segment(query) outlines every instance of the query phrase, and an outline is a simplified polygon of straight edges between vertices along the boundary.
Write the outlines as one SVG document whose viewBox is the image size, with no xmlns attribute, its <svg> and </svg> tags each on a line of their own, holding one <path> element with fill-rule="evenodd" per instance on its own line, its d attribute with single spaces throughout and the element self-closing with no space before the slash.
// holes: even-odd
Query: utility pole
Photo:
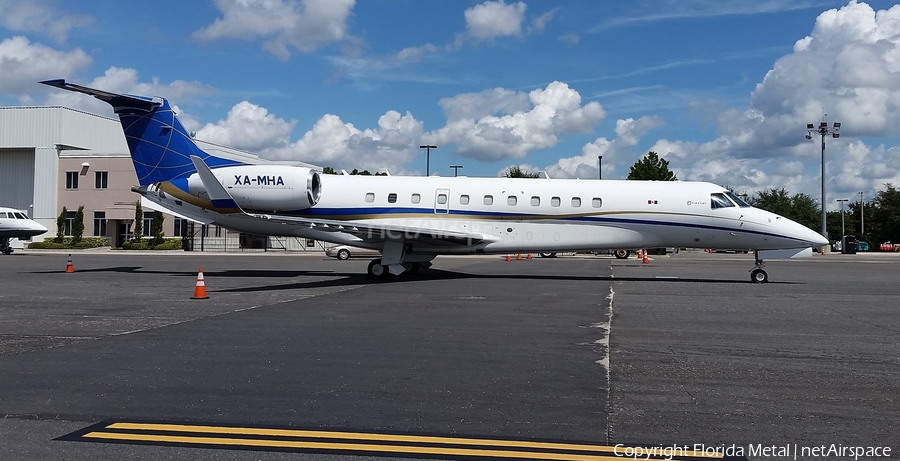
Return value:
<svg viewBox="0 0 900 461">
<path fill-rule="evenodd" d="M 601 180 L 602 180 L 602 155 L 598 155 L 598 179 Z"/>
<path fill-rule="evenodd" d="M 845 236 L 844 215 L 844 202 L 848 202 L 848 199 L 837 199 L 837 200 L 840 204 L 841 208 L 842 228 L 841 236 L 842 238 L 844 234 Z"/>
<path fill-rule="evenodd" d="M 832 129 L 829 129 L 826 119 L 827 114 L 823 114 L 823 119 L 817 129 L 813 124 L 807 124 L 808 133 L 805 138 L 811 141 L 813 133 L 821 136 L 821 227 L 821 235 L 827 239 L 826 215 L 825 206 L 825 139 L 826 135 L 830 134 L 835 138 L 839 138 L 840 134 L 841 122 L 834 122 Z"/>
<path fill-rule="evenodd" d="M 861 220 L 861 224 L 860 239 L 864 238 L 864 209 L 863 192 L 861 191 L 859 192 L 860 198 L 860 202 Z"/>
<path fill-rule="evenodd" d="M 421 144 L 420 149 L 426 149 L 426 177 L 431 175 L 430 174 L 430 151 L 431 149 L 435 149 L 438 147 L 434 145 L 422 145 Z"/>
<path fill-rule="evenodd" d="M 458 169 L 460 169 L 464 167 L 461 165 L 451 165 L 450 168 L 454 169 L 454 177 L 457 177 L 458 175 Z"/>
</svg>

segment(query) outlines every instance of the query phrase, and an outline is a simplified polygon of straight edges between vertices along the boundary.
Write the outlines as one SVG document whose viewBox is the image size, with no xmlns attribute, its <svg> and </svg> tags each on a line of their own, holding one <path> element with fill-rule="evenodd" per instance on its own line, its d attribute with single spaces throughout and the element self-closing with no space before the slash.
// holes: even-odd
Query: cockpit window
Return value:
<svg viewBox="0 0 900 461">
<path fill-rule="evenodd" d="M 712 210 L 713 209 L 732 207 L 736 206 L 732 202 L 728 200 L 724 194 L 720 193 L 712 193 L 710 198 L 711 198 L 710 202 Z"/>
<path fill-rule="evenodd" d="M 725 194 L 740 207 L 751 207 L 751 205 L 749 204 L 738 195 L 730 191 L 729 191 Z"/>
</svg>

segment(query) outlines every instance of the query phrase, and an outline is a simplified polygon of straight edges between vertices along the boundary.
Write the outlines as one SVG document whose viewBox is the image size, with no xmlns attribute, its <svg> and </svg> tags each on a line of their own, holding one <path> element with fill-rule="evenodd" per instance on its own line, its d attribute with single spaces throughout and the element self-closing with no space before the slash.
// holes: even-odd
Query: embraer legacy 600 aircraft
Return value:
<svg viewBox="0 0 900 461">
<path fill-rule="evenodd" d="M 381 250 L 381 257 L 368 264 L 368 275 L 378 277 L 426 268 L 437 255 L 489 254 L 667 247 L 680 247 L 757 250 L 751 279 L 756 282 L 767 282 L 763 260 L 809 255 L 812 247 L 828 243 L 817 233 L 793 221 L 749 205 L 723 187 L 703 182 L 606 181 L 592 180 L 327 175 L 306 167 L 280 165 L 246 164 L 206 153 L 194 143 L 165 98 L 117 94 L 71 84 L 62 79 L 41 82 L 61 89 L 88 94 L 110 104 L 120 119 L 140 185 L 132 189 L 174 213 L 206 224 L 213 223 L 235 230 L 254 234 L 302 237 Z"/>
<path fill-rule="evenodd" d="M 29 238 L 47 232 L 47 228 L 40 224 L 28 218 L 25 212 L 16 209 L 4 207 L 0 207 L 0 253 L 9 254 L 13 252 L 10 242 L 10 238 Z"/>
</svg>

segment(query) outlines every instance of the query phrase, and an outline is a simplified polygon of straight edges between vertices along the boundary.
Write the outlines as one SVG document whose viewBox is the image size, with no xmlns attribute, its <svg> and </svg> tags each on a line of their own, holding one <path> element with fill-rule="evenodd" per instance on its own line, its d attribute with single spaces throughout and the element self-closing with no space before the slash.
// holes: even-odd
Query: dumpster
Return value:
<svg viewBox="0 0 900 461">
<path fill-rule="evenodd" d="M 856 254 L 857 250 L 857 239 L 852 235 L 844 235 L 841 240 L 841 254 Z"/>
</svg>

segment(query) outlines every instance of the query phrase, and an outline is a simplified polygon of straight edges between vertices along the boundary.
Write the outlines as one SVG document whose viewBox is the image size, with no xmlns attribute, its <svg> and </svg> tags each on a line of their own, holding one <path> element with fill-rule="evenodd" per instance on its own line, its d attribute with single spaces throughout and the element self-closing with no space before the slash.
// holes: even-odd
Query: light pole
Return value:
<svg viewBox="0 0 900 461">
<path fill-rule="evenodd" d="M 823 114 L 823 119 L 817 129 L 813 124 L 807 124 L 808 133 L 805 139 L 811 139 L 814 133 L 821 136 L 821 226 L 821 235 L 827 239 L 826 215 L 825 206 L 825 138 L 827 134 L 831 134 L 835 138 L 839 138 L 841 122 L 834 122 L 832 129 L 829 129 L 826 120 L 827 114 Z"/>
<path fill-rule="evenodd" d="M 841 237 L 843 237 L 844 234 L 845 236 L 844 217 L 844 202 L 848 202 L 848 199 L 837 199 L 836 201 L 840 202 L 841 209 L 842 227 Z"/>
<path fill-rule="evenodd" d="M 860 239 L 864 238 L 864 211 L 863 192 L 861 191 L 859 192 L 860 200 L 861 222 L 861 224 Z"/>
<path fill-rule="evenodd" d="M 438 147 L 434 145 L 422 145 L 421 144 L 420 149 L 426 149 L 426 177 L 430 175 L 430 151 L 431 149 L 435 149 Z"/>
<path fill-rule="evenodd" d="M 454 169 L 454 177 L 457 177 L 458 175 L 458 169 L 460 169 L 464 167 L 461 165 L 451 165 L 450 168 Z"/>
<path fill-rule="evenodd" d="M 598 155 L 598 179 L 602 180 L 602 155 Z"/>
</svg>

